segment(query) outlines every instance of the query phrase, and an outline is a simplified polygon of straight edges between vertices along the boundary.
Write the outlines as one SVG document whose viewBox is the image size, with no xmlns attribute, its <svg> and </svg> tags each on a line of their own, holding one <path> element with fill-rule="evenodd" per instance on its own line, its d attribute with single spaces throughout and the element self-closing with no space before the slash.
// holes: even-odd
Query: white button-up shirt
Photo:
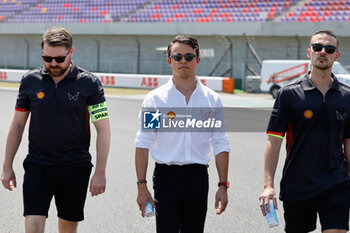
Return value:
<svg viewBox="0 0 350 233">
<path fill-rule="evenodd" d="M 224 151 L 229 152 L 230 148 L 228 138 L 226 132 L 159 132 L 155 131 L 149 132 L 142 130 L 141 113 L 140 114 L 140 128 L 137 133 L 135 141 L 135 147 L 149 149 L 152 158 L 158 163 L 172 165 L 199 164 L 208 164 L 210 160 L 210 144 L 213 148 L 213 152 L 215 156 Z M 196 108 L 200 107 L 207 108 L 222 108 L 223 106 L 220 98 L 218 94 L 204 85 L 197 79 L 197 85 L 187 104 L 184 95 L 176 89 L 176 88 L 171 78 L 167 83 L 151 91 L 144 99 L 142 107 L 145 108 Z"/>
</svg>

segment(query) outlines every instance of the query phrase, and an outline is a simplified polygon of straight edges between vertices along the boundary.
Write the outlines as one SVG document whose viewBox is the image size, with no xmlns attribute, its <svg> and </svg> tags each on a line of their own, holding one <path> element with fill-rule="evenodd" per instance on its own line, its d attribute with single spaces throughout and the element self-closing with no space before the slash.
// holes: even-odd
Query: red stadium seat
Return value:
<svg viewBox="0 0 350 233">
<path fill-rule="evenodd" d="M 305 18 L 301 16 L 299 16 L 297 20 L 299 22 L 303 22 Z"/>
<path fill-rule="evenodd" d="M 194 9 L 192 12 L 195 14 L 199 14 L 203 12 L 203 9 L 199 8 L 201 9 Z"/>
<path fill-rule="evenodd" d="M 71 3 L 65 3 L 63 6 L 63 8 L 70 8 L 71 7 Z"/>
<path fill-rule="evenodd" d="M 267 16 L 267 19 L 273 19 L 274 17 L 274 12 L 269 12 Z"/>
<path fill-rule="evenodd" d="M 200 17 L 202 18 L 197 18 L 197 22 L 210 22 L 213 20 L 211 18 L 207 17 Z"/>
<path fill-rule="evenodd" d="M 152 18 L 157 19 L 161 18 L 162 16 L 162 14 L 160 13 L 158 14 L 156 13 L 152 15 Z"/>
<path fill-rule="evenodd" d="M 177 18 L 184 18 L 185 16 L 185 14 L 183 13 L 178 13 L 174 16 Z"/>
<path fill-rule="evenodd" d="M 219 17 L 222 18 L 232 17 L 230 16 L 232 15 L 228 12 L 224 13 L 220 13 Z"/>
<path fill-rule="evenodd" d="M 209 17 L 215 17 L 216 13 L 217 12 L 213 13 L 215 12 L 211 12 L 209 15 Z"/>
</svg>

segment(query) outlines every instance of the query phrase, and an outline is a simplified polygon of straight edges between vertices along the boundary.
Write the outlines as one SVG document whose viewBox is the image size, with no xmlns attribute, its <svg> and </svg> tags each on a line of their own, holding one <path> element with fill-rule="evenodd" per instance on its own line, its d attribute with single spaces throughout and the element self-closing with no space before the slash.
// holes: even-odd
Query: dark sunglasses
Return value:
<svg viewBox="0 0 350 233">
<path fill-rule="evenodd" d="M 70 49 L 66 56 L 50 57 L 52 56 L 42 56 L 43 60 L 46 62 L 50 63 L 54 60 L 58 63 L 63 63 L 70 52 Z"/>
<path fill-rule="evenodd" d="M 321 52 L 323 48 L 325 48 L 325 52 L 329 54 L 333 54 L 337 49 L 338 48 L 332 45 L 328 45 L 316 44 L 311 44 L 311 46 L 313 50 L 313 51 L 317 52 Z"/>
<path fill-rule="evenodd" d="M 189 53 L 188 53 L 184 55 L 180 54 L 174 54 L 168 57 L 175 59 L 174 60 L 174 61 L 179 62 L 181 61 L 184 56 L 185 60 L 189 62 L 193 60 L 196 56 L 196 55 Z"/>
</svg>

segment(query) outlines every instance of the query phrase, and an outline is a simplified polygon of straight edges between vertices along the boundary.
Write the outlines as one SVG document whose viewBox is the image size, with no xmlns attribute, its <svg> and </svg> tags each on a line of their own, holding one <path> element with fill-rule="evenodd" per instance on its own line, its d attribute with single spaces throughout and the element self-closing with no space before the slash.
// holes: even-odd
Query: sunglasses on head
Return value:
<svg viewBox="0 0 350 233">
<path fill-rule="evenodd" d="M 46 62 L 50 63 L 54 60 L 58 63 L 63 63 L 70 52 L 71 51 L 69 51 L 66 56 L 50 57 L 52 56 L 42 56 L 43 60 Z"/>
<path fill-rule="evenodd" d="M 311 44 L 311 46 L 313 50 L 313 51 L 317 52 L 321 52 L 323 48 L 325 48 L 325 52 L 329 54 L 333 54 L 337 49 L 338 48 L 332 45 L 324 45 L 320 44 L 316 43 L 318 44 Z"/>
<path fill-rule="evenodd" d="M 191 53 L 188 53 L 184 55 L 180 54 L 174 54 L 168 57 L 175 59 L 174 60 L 174 61 L 179 62 L 181 61 L 184 56 L 185 60 L 189 62 L 193 60 L 193 59 L 197 56 Z"/>
</svg>

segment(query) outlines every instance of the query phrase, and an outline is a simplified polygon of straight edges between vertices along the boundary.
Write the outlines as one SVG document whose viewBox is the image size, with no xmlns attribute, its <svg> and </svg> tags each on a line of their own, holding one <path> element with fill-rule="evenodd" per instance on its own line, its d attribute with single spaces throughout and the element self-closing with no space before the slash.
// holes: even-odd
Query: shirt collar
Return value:
<svg viewBox="0 0 350 233">
<path fill-rule="evenodd" d="M 69 73 L 67 74 L 66 78 L 76 78 L 79 72 L 78 67 L 73 64 L 75 63 L 71 62 L 72 67 Z M 48 71 L 44 65 L 42 65 L 40 72 L 41 75 L 44 76 L 50 76 L 49 72 Z"/>
<path fill-rule="evenodd" d="M 313 83 L 309 77 L 309 76 L 311 72 L 309 71 L 301 80 L 301 84 L 302 88 L 306 91 L 316 89 L 316 87 Z M 339 91 L 339 86 L 340 88 L 339 82 L 334 74 L 333 73 L 331 74 L 334 80 L 334 81 L 331 87 L 330 86 L 330 90 L 333 89 Z"/>
<path fill-rule="evenodd" d="M 173 77 L 171 77 L 168 82 L 167 85 L 167 90 L 171 90 L 171 89 L 177 92 L 182 94 L 176 87 L 173 81 Z M 202 92 L 203 88 L 203 84 L 201 82 L 196 75 L 196 80 L 197 84 L 195 89 L 192 94 L 192 95 L 197 92 Z"/>
</svg>

